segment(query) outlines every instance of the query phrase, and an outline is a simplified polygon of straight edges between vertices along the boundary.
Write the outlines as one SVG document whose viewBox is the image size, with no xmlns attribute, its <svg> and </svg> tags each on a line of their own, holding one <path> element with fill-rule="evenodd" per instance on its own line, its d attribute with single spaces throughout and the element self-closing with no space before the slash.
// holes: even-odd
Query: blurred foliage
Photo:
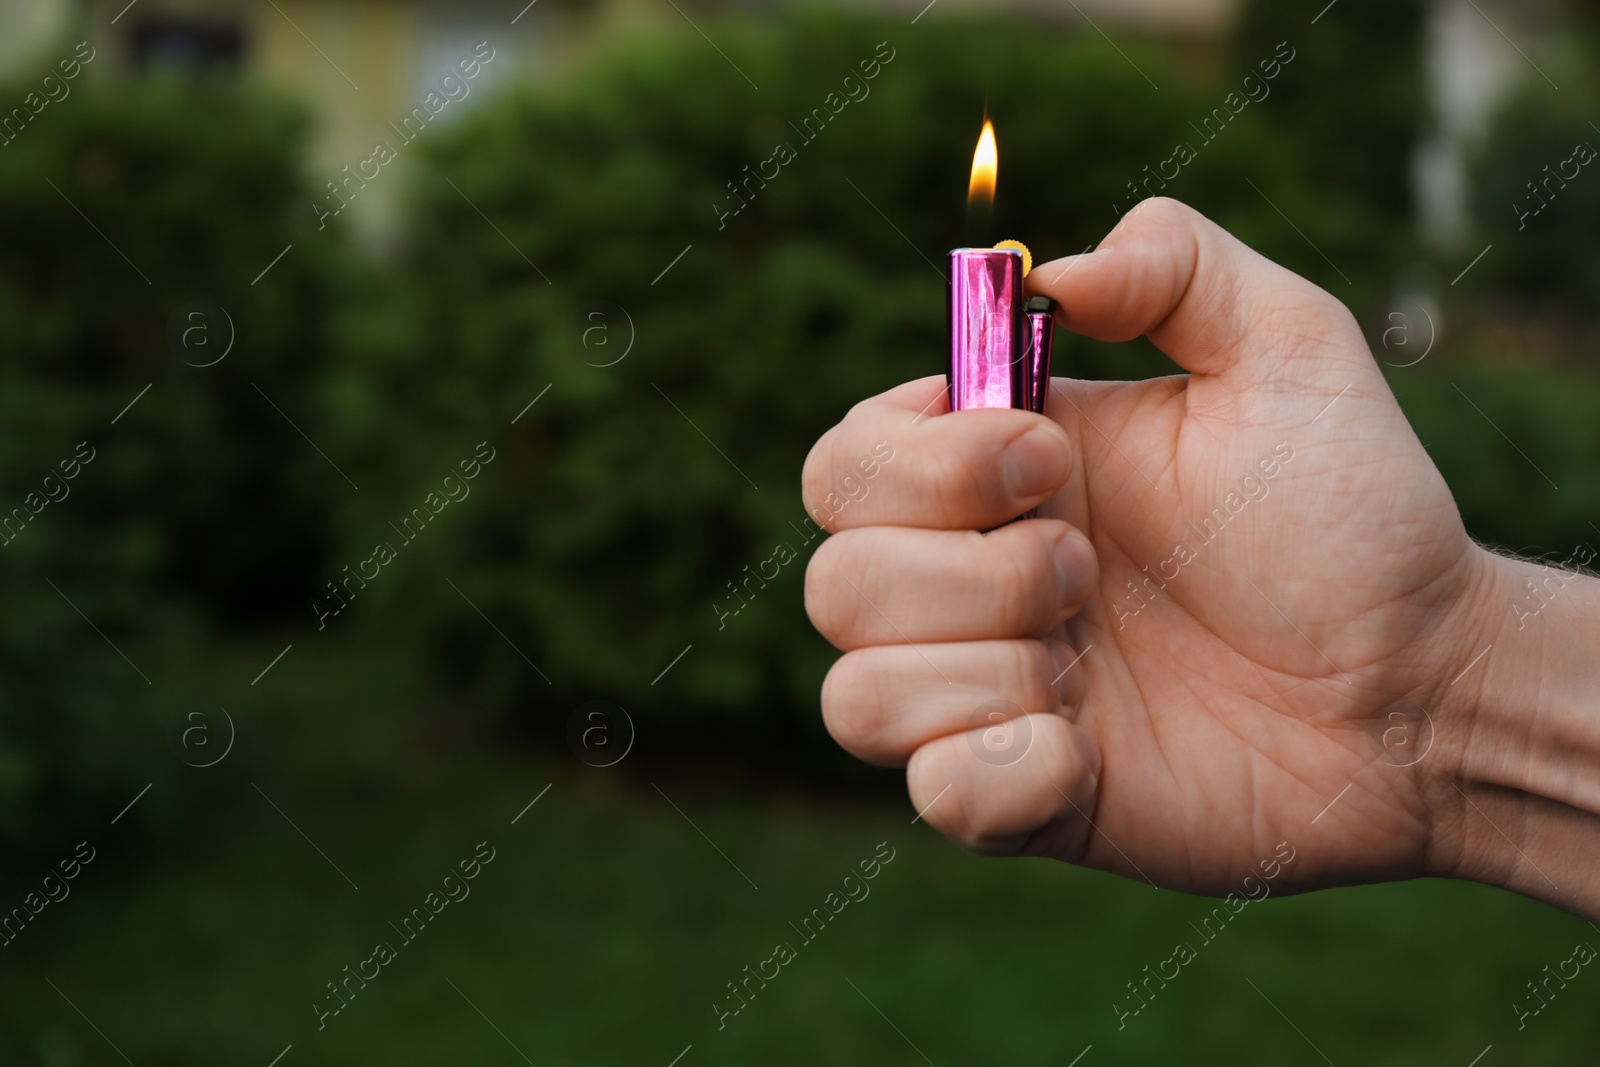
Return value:
<svg viewBox="0 0 1600 1067">
<path fill-rule="evenodd" d="M 1562 76 L 1567 92 L 1555 92 L 1543 81 L 1531 81 L 1504 106 L 1476 157 L 1471 182 L 1473 216 L 1483 240 L 1496 246 L 1472 280 L 1473 291 L 1513 298 L 1526 310 L 1593 320 L 1596 297 L 1600 297 L 1600 253 L 1591 237 L 1600 227 L 1600 132 L 1595 125 L 1596 77 L 1589 66 Z"/>
<path fill-rule="evenodd" d="M 1388 371 L 1387 376 L 1409 420 L 1449 484 L 1470 533 L 1488 545 L 1519 554 L 1566 560 L 1581 543 L 1600 549 L 1600 481 L 1592 459 L 1600 453 L 1600 383 L 1591 372 L 1568 370 L 1469 370 L 1422 366 Z"/>
<path fill-rule="evenodd" d="M 1295 159 L 1307 178 L 1307 199 L 1293 206 L 1279 201 L 1285 214 L 1296 221 L 1358 285 L 1350 286 L 1303 269 L 1297 260 L 1281 260 L 1349 302 L 1361 320 L 1370 322 L 1373 298 L 1387 295 L 1380 285 L 1400 272 L 1417 253 L 1411 175 L 1412 155 L 1426 116 L 1422 65 L 1425 0 L 1345 0 L 1330 8 L 1324 0 L 1244 0 L 1233 50 L 1236 66 L 1244 73 L 1286 41 L 1298 56 L 1262 108 L 1273 137 L 1273 152 Z M 1307 217 L 1331 232 L 1325 239 L 1307 226 Z"/>
<path fill-rule="evenodd" d="M 419 139 L 409 246 L 395 263 L 353 257 L 336 221 L 319 233 L 301 167 L 306 127 L 298 108 L 226 82 L 143 81 L 48 110 L 6 149 L 0 203 L 15 236 L 0 253 L 0 334 L 8 427 L 0 486 L 17 503 L 85 438 L 99 456 L 12 546 L 0 580 L 16 609 L 0 627 L 0 833 L 22 834 L 52 797 L 102 809 L 137 790 L 127 751 L 151 749 L 188 707 L 233 699 L 214 663 L 217 642 L 270 631 L 272 644 L 357 641 L 386 648 L 415 698 L 406 714 L 475 744 L 515 737 L 562 746 L 570 712 L 597 697 L 631 708 L 652 759 L 738 753 L 749 766 L 884 780 L 835 751 L 815 721 L 818 686 L 835 653 L 810 629 L 802 607 L 803 569 L 817 542 L 799 503 L 798 470 L 811 443 L 861 397 L 943 368 L 944 250 L 967 241 L 964 195 L 973 142 L 985 113 L 997 121 L 1001 166 L 993 235 L 1026 239 L 1040 261 L 1092 246 L 1131 205 L 1127 192 L 1188 142 L 1197 156 L 1159 191 L 1191 202 L 1252 245 L 1364 309 L 1386 296 L 1399 243 L 1412 241 L 1403 166 L 1416 123 L 1416 8 L 1389 12 L 1374 44 L 1375 8 L 1348 0 L 1311 26 L 1249 4 L 1237 42 L 1214 64 L 1180 63 L 1155 43 L 1110 46 L 1097 32 L 946 18 L 906 27 L 831 14 L 715 24 L 725 58 L 692 31 L 619 40 L 569 83 L 516 89 Z M 1428 367 L 1394 373 L 1396 387 L 1480 537 L 1518 548 L 1569 549 L 1597 509 L 1587 471 L 1592 382 L 1548 375 L 1444 377 Z M 1149 344 L 1108 345 L 1062 336 L 1059 370 L 1088 378 L 1137 378 L 1173 369 Z M 238 336 L 226 360 L 210 368 L 174 342 L 173 323 L 195 298 L 225 307 Z M 1284 41 L 1296 51 L 1270 88 L 1201 145 L 1195 131 Z M 352 727 L 319 732 L 298 763 L 321 774 L 388 742 Z M 1326 92 L 1327 72 L 1377 48 L 1382 69 L 1348 91 Z M 795 554 L 773 577 L 753 578 L 780 544 Z M 363 571 L 338 611 L 328 587 Z M 781 142 L 794 157 L 753 178 Z M 493 454 L 469 482 L 459 464 Z M 1564 487 L 1557 504 L 1532 463 Z M 395 553 L 372 578 L 376 545 Z M 427 524 L 402 533 L 416 508 Z"/>
<path fill-rule="evenodd" d="M 1600 128 L 1596 128 L 1600 81 L 1595 72 L 1600 53 L 1600 8 L 1576 0 L 1565 0 L 1531 16 L 1545 31 L 1538 67 L 1519 67 L 1520 86 L 1501 103 L 1470 159 L 1468 193 L 1475 243 L 1494 247 L 1462 284 L 1461 309 L 1469 319 L 1481 313 L 1500 318 L 1530 320 L 1554 330 L 1554 357 L 1593 365 L 1595 302 L 1600 292 L 1600 258 L 1588 237 L 1600 223 Z"/>
<path fill-rule="evenodd" d="M 326 521 L 325 478 L 308 476 L 302 439 L 251 385 L 253 381 L 288 409 L 306 405 L 314 369 L 326 365 L 324 251 L 305 239 L 297 170 L 307 125 L 300 110 L 220 82 L 199 86 L 154 80 L 111 93 L 82 92 L 44 111 L 4 150 L 0 196 L 7 237 L 0 247 L 0 421 L 0 505 L 5 515 L 48 492 L 57 495 L 0 552 L 0 588 L 8 608 L 0 627 L 0 836 L 66 834 L 90 812 L 116 811 L 148 780 L 128 754 L 161 749 L 164 727 L 200 696 L 186 686 L 186 666 L 215 635 L 210 624 L 260 621 L 303 599 L 296 588 L 320 555 Z M 184 310 L 197 299 L 223 307 L 224 319 L 211 312 L 183 348 Z M 43 481 L 76 455 L 95 457 L 63 485 Z M 297 248 L 256 284 L 251 282 L 292 239 Z M 238 334 L 225 362 L 203 369 L 190 365 L 220 358 L 232 329 Z"/>
<path fill-rule="evenodd" d="M 1291 3 L 1244 0 L 1233 51 L 1241 70 L 1270 54 L 1277 42 L 1286 41 L 1297 50 L 1296 76 L 1278 87 L 1279 103 L 1273 110 L 1275 132 L 1292 143 L 1291 153 L 1308 162 L 1328 191 L 1339 190 L 1384 223 L 1407 229 L 1412 216 L 1411 155 L 1426 114 L 1422 75 L 1424 0 L 1345 0 L 1330 8 L 1324 0 L 1297 0 Z"/>
</svg>

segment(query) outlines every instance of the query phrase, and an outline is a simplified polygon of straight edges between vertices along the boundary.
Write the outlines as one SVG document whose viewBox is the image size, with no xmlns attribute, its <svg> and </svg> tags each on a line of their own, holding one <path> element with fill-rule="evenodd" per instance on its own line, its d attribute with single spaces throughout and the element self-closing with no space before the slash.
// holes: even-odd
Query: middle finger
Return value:
<svg viewBox="0 0 1600 1067">
<path fill-rule="evenodd" d="M 1097 584 L 1097 563 L 1091 544 L 1078 530 L 1060 520 L 1028 520 L 986 533 L 878 526 L 842 531 L 818 547 L 807 569 L 805 599 L 813 624 L 832 644 L 844 651 L 872 645 L 948 642 L 1043 636 L 1075 613 L 1089 597 Z"/>
</svg>

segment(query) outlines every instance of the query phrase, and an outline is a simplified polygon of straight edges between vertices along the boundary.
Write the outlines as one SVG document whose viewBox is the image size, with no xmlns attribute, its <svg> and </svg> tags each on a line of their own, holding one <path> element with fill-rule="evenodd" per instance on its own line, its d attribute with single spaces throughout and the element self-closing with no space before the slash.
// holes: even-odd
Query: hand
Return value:
<svg viewBox="0 0 1600 1067">
<path fill-rule="evenodd" d="M 1541 884 L 1475 813 L 1469 795 L 1491 803 L 1463 770 L 1485 663 L 1473 661 L 1503 622 L 1504 563 L 1469 540 L 1447 487 L 1397 406 L 1351 314 L 1332 296 L 1258 255 L 1188 207 L 1163 198 L 1142 203 L 1090 254 L 1039 266 L 1028 286 L 1059 301 L 1061 327 L 1107 341 L 1147 336 L 1190 374 L 1132 383 L 1054 379 L 1047 417 L 1011 410 L 946 413 L 943 377 L 914 381 L 858 405 L 812 449 L 803 477 L 807 508 L 822 516 L 828 492 L 879 441 L 896 454 L 862 499 L 839 512 L 808 568 L 805 600 L 814 625 L 844 653 L 823 686 L 824 721 L 839 744 L 867 761 L 906 766 L 911 800 L 930 824 L 975 851 L 1047 855 L 1188 891 L 1226 894 L 1273 861 L 1274 891 L 1437 874 L 1489 879 L 1571 905 L 1575 899 Z M 1041 519 L 1000 525 L 1039 504 Z"/>
</svg>

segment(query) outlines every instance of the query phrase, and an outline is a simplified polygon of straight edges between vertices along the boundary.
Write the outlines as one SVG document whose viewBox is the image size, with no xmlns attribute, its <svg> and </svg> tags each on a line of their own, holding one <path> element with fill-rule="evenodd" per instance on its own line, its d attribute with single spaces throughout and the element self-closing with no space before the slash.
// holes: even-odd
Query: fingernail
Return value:
<svg viewBox="0 0 1600 1067">
<path fill-rule="evenodd" d="M 1006 488 L 1012 497 L 1020 501 L 1032 499 L 1053 491 L 1065 481 L 1070 470 L 1070 452 L 1062 432 L 1040 424 L 1027 432 L 1007 446 L 1003 463 L 1003 475 Z"/>
<path fill-rule="evenodd" d="M 1091 593 L 1096 571 L 1095 557 L 1092 545 L 1084 535 L 1077 531 L 1069 531 L 1054 547 L 1052 553 L 1058 586 L 1058 604 L 1065 606 L 1076 606 L 1086 601 Z"/>
</svg>

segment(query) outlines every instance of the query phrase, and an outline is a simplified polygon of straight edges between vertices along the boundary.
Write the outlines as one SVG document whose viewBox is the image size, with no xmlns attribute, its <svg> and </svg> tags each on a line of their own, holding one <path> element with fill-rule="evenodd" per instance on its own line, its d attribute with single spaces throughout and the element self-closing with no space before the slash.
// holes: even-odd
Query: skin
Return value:
<svg viewBox="0 0 1600 1067">
<path fill-rule="evenodd" d="M 1594 845 L 1600 786 L 1585 786 L 1600 740 L 1582 713 L 1583 642 L 1594 648 L 1600 603 L 1592 582 L 1570 575 L 1535 630 L 1505 609 L 1534 568 L 1489 553 L 1469 539 L 1449 490 L 1396 404 L 1350 312 L 1332 296 L 1257 254 L 1187 206 L 1155 198 L 1126 215 L 1095 252 L 1036 267 L 1028 288 L 1057 300 L 1060 327 L 1107 341 L 1147 336 L 1189 374 L 1138 382 L 1053 381 L 1048 417 L 1008 409 L 947 413 L 943 376 L 911 382 L 859 404 L 813 448 L 802 475 L 806 505 L 815 515 L 833 486 L 882 440 L 896 450 L 871 494 L 838 514 L 807 569 L 806 608 L 819 631 L 844 652 L 822 687 L 824 722 L 840 745 L 866 761 L 905 766 L 911 801 L 933 827 L 979 853 L 1043 855 L 1194 893 L 1233 893 L 1287 842 L 1296 857 L 1275 873 L 1274 892 L 1431 875 L 1487 880 L 1595 917 L 1600 896 L 1575 849 Z M 1036 505 L 1042 518 L 1006 524 Z"/>
</svg>

